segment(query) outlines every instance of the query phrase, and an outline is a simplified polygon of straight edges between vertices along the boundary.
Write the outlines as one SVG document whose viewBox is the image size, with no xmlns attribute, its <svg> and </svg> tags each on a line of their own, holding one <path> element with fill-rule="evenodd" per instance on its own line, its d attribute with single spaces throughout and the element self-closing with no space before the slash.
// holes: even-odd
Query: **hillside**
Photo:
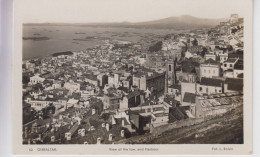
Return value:
<svg viewBox="0 0 260 157">
<path fill-rule="evenodd" d="M 181 15 L 183 16 L 173 17 L 168 17 L 168 18 L 151 21 L 146 22 L 136 23 L 133 25 L 144 26 L 148 26 L 160 28 L 191 28 L 206 27 L 210 27 L 215 26 L 219 24 L 219 22 L 226 21 L 226 19 L 211 19 L 199 18 L 188 15 Z"/>
<path fill-rule="evenodd" d="M 193 125 L 189 126 L 172 129 L 170 129 L 156 136 L 149 133 L 144 135 L 123 140 L 117 142 L 117 144 L 127 143 L 128 144 L 154 144 L 152 143 L 161 144 L 244 144 L 243 135 L 243 106 L 238 106 L 238 107 L 222 116 L 218 116 L 211 119 L 198 124 Z"/>
</svg>

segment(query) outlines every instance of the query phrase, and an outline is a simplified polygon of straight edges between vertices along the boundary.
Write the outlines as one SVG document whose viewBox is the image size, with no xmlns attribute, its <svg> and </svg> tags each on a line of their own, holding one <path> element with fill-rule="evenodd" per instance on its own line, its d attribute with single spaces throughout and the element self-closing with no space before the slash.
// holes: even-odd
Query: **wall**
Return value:
<svg viewBox="0 0 260 157">
<path fill-rule="evenodd" d="M 213 94 L 222 93 L 222 87 L 210 86 L 208 86 L 197 84 L 197 92 L 202 95 L 203 94 Z M 202 90 L 199 89 L 202 88 Z"/>
<path fill-rule="evenodd" d="M 201 77 L 205 77 L 212 78 L 213 76 L 217 76 L 217 78 L 220 74 L 219 66 L 215 65 L 217 66 L 208 65 L 210 66 L 202 66 L 201 64 L 200 69 L 200 79 Z"/>
<path fill-rule="evenodd" d="M 163 126 L 157 127 L 151 127 L 150 133 L 151 132 L 153 134 L 160 134 L 168 130 L 169 130 L 181 127 L 188 126 L 200 123 L 204 121 L 204 119 L 202 118 L 195 118 L 193 119 L 185 119 L 178 121 L 177 121 L 173 123 L 168 124 Z"/>
</svg>

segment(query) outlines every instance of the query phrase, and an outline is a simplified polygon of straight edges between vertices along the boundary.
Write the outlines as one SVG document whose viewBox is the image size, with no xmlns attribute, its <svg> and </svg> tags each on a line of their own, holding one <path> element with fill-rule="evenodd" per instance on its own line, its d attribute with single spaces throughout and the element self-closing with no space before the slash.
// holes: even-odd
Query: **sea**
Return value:
<svg viewBox="0 0 260 157">
<path fill-rule="evenodd" d="M 48 37 L 50 40 L 23 40 L 23 60 L 27 60 L 40 57 L 49 56 L 54 53 L 58 52 L 71 51 L 79 51 L 84 50 L 88 48 L 93 48 L 104 43 L 104 39 L 108 38 L 111 39 L 129 41 L 135 43 L 150 39 L 152 40 L 157 37 L 163 35 L 176 32 L 176 30 L 170 29 L 156 29 L 148 28 L 150 29 L 138 28 L 129 28 L 107 27 L 81 26 L 82 25 L 61 25 L 31 24 L 24 24 L 23 27 L 23 37 Z M 73 40 L 76 39 L 85 39 L 87 36 L 88 40 Z"/>
</svg>

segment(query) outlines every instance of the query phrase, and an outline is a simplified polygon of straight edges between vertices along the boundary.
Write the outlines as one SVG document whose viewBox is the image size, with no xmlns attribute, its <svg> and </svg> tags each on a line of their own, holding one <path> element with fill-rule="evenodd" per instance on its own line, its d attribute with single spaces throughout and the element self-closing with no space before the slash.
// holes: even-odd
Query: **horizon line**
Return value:
<svg viewBox="0 0 260 157">
<path fill-rule="evenodd" d="M 26 24 L 107 24 L 111 23 L 118 24 L 126 23 L 131 24 L 147 22 L 149 22 L 161 20 L 174 17 L 179 18 L 185 16 L 207 20 L 214 20 L 227 19 L 230 17 L 216 18 L 206 18 L 194 16 L 187 14 L 181 14 L 183 15 L 175 16 L 171 16 L 163 18 L 157 19 L 146 21 L 141 21 L 137 22 L 131 21 L 133 22 L 129 21 L 116 21 L 112 22 L 114 21 L 97 22 L 27 22 L 23 23 L 23 25 Z M 231 14 L 235 14 L 237 13 L 233 13 Z"/>
</svg>

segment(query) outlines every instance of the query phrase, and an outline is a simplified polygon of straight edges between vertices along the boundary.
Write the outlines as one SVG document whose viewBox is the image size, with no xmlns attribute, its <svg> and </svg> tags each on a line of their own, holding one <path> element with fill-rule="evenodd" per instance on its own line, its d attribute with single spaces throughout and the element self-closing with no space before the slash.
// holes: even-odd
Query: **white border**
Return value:
<svg viewBox="0 0 260 157">
<path fill-rule="evenodd" d="M 21 70 L 17 71 L 17 70 L 15 67 L 13 71 L 15 75 L 16 73 L 15 72 L 19 72 Z M 17 32 L 19 36 L 20 35 L 19 32 L 16 31 L 18 29 L 15 29 L 16 38 L 17 36 Z M 20 141 L 18 140 L 15 138 L 13 138 L 17 140 L 13 141 L 14 142 Z M 247 116 L 251 117 L 249 116 L 251 115 L 252 117 L 252 112 L 251 114 L 248 114 Z M 251 9 L 245 6 L 246 8 L 250 10 Z M 252 64 L 252 59 L 249 64 L 248 64 L 249 66 L 251 62 Z M 252 87 L 248 86 L 246 87 L 250 87 L 252 91 Z M 17 62 L 13 62 L 15 63 L 16 66 L 17 64 Z M 248 70 L 249 73 L 248 74 L 251 72 L 249 71 Z M 15 11 L 17 9 L 16 7 Z M 15 22 L 17 22 L 16 19 Z M 16 81 L 12 82 L 15 83 L 15 82 Z M 249 104 L 251 103 L 249 102 L 248 102 Z M 13 127 L 12 131 L 14 129 Z M 14 114 L 13 112 L 12 115 Z M 200 148 L 201 150 L 201 145 Z M 246 47 L 245 49 L 247 49 Z M 16 52 L 18 51 L 14 51 Z M 16 0 L 16 2 L 17 2 L 17 1 Z M 18 6 L 18 8 L 19 8 L 19 7 Z M 15 16 L 15 18 L 16 18 L 16 17 Z M 15 23 L 15 25 L 16 25 L 16 24 Z M 259 28 L 259 27 L 258 26 L 258 28 Z M 251 40 L 251 42 L 252 42 L 252 41 Z M 16 48 L 16 47 L 15 46 L 15 48 Z M 18 53 L 16 53 L 16 54 L 17 54 Z M 10 76 L 10 75 L 9 74 L 9 76 Z M 246 76 L 247 76 L 247 75 L 246 74 Z M 15 78 L 14 79 L 15 81 Z M 15 86 L 15 85 L 14 84 L 14 86 Z M 9 88 L 10 88 L 10 87 L 9 86 Z M 16 89 L 17 89 L 17 88 L 16 87 Z M 249 88 L 249 90 L 250 90 L 250 89 Z M 18 91 L 19 91 L 19 90 L 18 89 Z M 249 94 L 249 93 L 248 92 L 248 94 Z M 13 105 L 13 107 L 14 107 L 14 106 Z M 249 113 L 250 113 L 250 112 L 249 111 Z M 18 130 L 19 130 L 19 129 L 18 128 Z M 117 146 L 118 146 L 118 145 L 117 144 Z M 70 147 L 71 147 L 71 146 L 70 145 Z M 183 146 L 182 145 L 182 147 L 183 147 Z M 2 148 L 2 147 L 1 146 L 1 148 Z"/>
</svg>

